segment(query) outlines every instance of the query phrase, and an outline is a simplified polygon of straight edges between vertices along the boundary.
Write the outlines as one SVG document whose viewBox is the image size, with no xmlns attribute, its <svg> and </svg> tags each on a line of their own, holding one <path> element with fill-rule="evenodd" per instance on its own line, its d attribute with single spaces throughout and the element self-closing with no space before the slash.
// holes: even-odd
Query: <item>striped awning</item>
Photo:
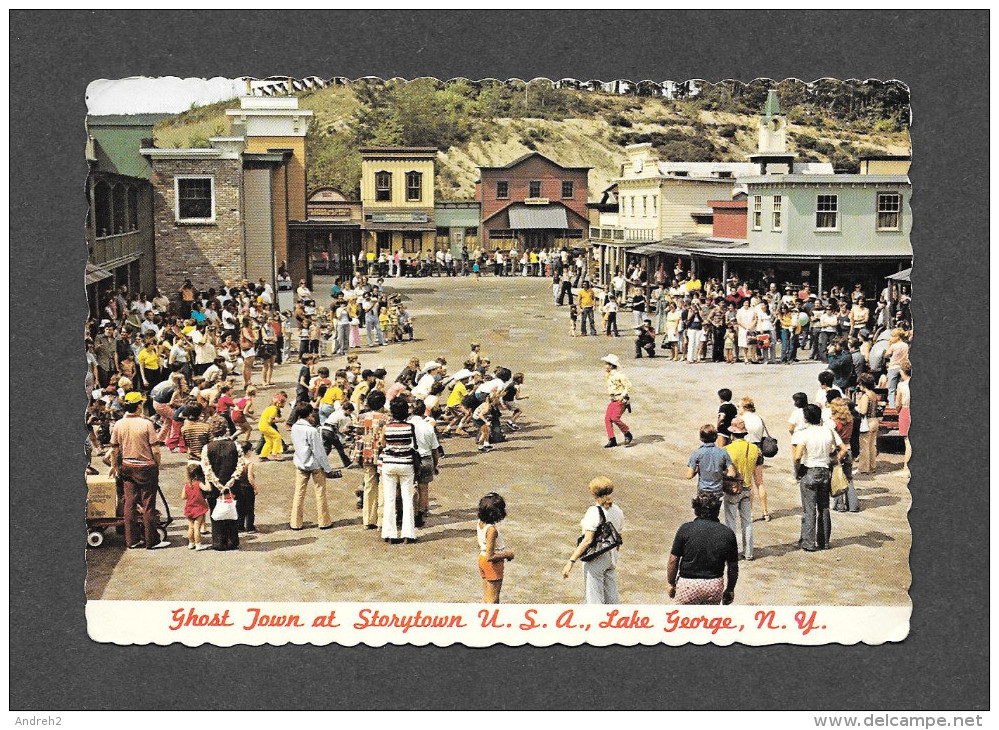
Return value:
<svg viewBox="0 0 999 730">
<path fill-rule="evenodd" d="M 508 210 L 510 228 L 514 230 L 547 229 L 568 230 L 569 226 L 565 208 L 557 205 L 513 205 Z"/>
</svg>

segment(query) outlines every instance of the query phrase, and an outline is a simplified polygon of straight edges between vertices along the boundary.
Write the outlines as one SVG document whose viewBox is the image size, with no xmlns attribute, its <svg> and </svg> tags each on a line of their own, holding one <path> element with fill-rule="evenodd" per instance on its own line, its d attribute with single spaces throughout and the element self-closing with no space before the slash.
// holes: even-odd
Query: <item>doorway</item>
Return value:
<svg viewBox="0 0 999 730">
<path fill-rule="evenodd" d="M 389 231 L 376 231 L 376 257 L 380 256 L 383 252 L 387 255 L 392 255 L 392 233 Z"/>
</svg>

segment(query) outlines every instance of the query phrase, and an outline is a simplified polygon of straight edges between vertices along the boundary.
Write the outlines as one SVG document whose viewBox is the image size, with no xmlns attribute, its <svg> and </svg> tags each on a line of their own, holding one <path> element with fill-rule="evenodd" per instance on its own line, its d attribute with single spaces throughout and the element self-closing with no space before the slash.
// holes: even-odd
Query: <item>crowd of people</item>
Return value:
<svg viewBox="0 0 999 730">
<path fill-rule="evenodd" d="M 517 430 L 525 375 L 491 363 L 475 341 L 461 368 L 449 373 L 446 357 L 439 356 L 424 364 L 415 356 L 393 381 L 385 370 L 364 368 L 350 346 L 351 330 L 364 317 L 371 347 L 412 339 L 412 320 L 397 318 L 405 310 L 399 297 L 387 295 L 358 275 L 346 291 L 338 281 L 330 292 L 335 321 L 347 320 L 330 334 L 331 355 L 345 355 L 343 366 L 331 372 L 312 335 L 315 325 L 308 308 L 314 297 L 302 282 L 297 291 L 292 327 L 272 328 L 271 291 L 248 284 L 186 295 L 186 281 L 176 307 L 168 301 L 159 310 L 128 306 L 127 291 L 119 291 L 104 311 L 110 318 L 87 328 L 88 452 L 103 455 L 120 482 L 128 547 L 161 547 L 155 532 L 138 535 L 138 519 L 154 513 L 161 447 L 188 457 L 188 476 L 182 493 L 190 548 L 200 550 L 206 515 L 212 531 L 212 546 L 220 550 L 237 549 L 239 532 L 254 532 L 254 505 L 259 486 L 256 464 L 293 457 L 296 474 L 288 527 L 303 530 L 304 502 L 310 481 L 314 489 L 319 530 L 332 527 L 325 480 L 343 477 L 343 469 L 358 469 L 360 483 L 356 492 L 364 526 L 392 544 L 413 542 L 430 509 L 429 487 L 439 469 L 443 438 L 473 438 L 480 453 L 487 453 Z M 275 392 L 257 415 L 255 367 L 262 373 L 263 386 L 273 386 L 273 363 L 289 356 L 292 334 L 298 334 L 298 371 L 292 404 L 285 389 Z M 194 315 L 219 311 L 234 312 L 239 329 L 219 334 L 221 319 Z M 216 519 L 216 505 L 234 501 L 233 519 Z M 221 440 L 231 444 L 237 458 L 212 445 Z M 387 329 L 385 307 L 394 312 L 388 320 L 397 330 Z M 141 347 L 133 334 L 138 323 Z M 232 338 L 244 338 L 235 350 Z M 131 301 L 145 304 L 141 294 Z M 330 463 L 335 450 L 339 465 Z M 137 465 L 146 470 L 137 478 Z"/>
<path fill-rule="evenodd" d="M 165 545 L 157 536 L 155 504 L 162 447 L 188 456 L 182 491 L 189 549 L 204 550 L 201 535 L 210 527 L 215 550 L 238 549 L 240 533 L 255 533 L 255 504 L 262 480 L 261 462 L 291 458 L 296 471 L 287 527 L 302 531 L 309 483 L 314 489 L 317 529 L 332 529 L 326 483 L 355 469 L 361 524 L 391 545 L 415 542 L 430 513 L 430 485 L 439 473 L 445 438 L 470 438 L 484 455 L 519 429 L 525 374 L 492 364 L 477 341 L 453 373 L 444 356 L 412 357 L 393 381 L 384 368 L 364 368 L 357 353 L 363 327 L 369 349 L 413 340 L 412 320 L 399 296 L 386 294 L 383 277 L 372 281 L 359 271 L 349 281 L 335 280 L 328 309 L 315 306 L 315 295 L 300 281 L 293 309 L 281 313 L 266 282 L 199 291 L 187 280 L 172 300 L 158 291 L 152 299 L 120 289 L 103 303 L 100 317 L 87 320 L 88 451 L 104 456 L 119 482 L 127 547 L 156 549 Z M 653 356 L 664 325 L 663 347 L 694 362 L 715 358 L 719 332 L 724 332 L 720 360 L 750 362 L 794 360 L 798 350 L 825 364 L 814 398 L 796 392 L 787 426 L 791 436 L 790 479 L 799 487 L 802 509 L 799 548 L 808 552 L 830 548 L 832 510 L 855 513 L 861 509 L 853 476 L 876 473 L 879 420 L 886 405 L 895 409 L 905 446 L 903 472 L 907 474 L 911 324 L 890 287 L 883 291 L 872 314 L 860 286 L 811 295 L 807 285 L 781 293 L 773 283 L 760 295 L 744 283 L 699 282 L 688 272 L 685 285 L 657 286 L 652 301 L 618 274 L 601 293 L 584 277 L 585 264 L 564 250 L 528 261 L 521 275 L 552 276 L 555 304 L 569 303 L 573 334 L 596 335 L 595 312 L 600 311 L 606 335 L 616 334 L 621 303 L 631 310 L 637 331 L 635 354 Z M 717 418 L 699 428 L 700 447 L 689 457 L 686 477 L 697 481 L 693 520 L 678 529 L 669 557 L 667 594 L 679 603 L 732 603 L 741 559 L 754 560 L 753 522 L 770 520 L 763 468 L 772 438 L 752 399 L 722 388 Z M 586 603 L 619 603 L 616 574 L 624 530 L 624 513 L 614 501 L 612 480 L 599 476 L 588 485 L 594 502 L 581 522 L 582 535 L 562 570 L 566 578 L 581 561 Z M 477 532 L 483 602 L 499 602 L 505 564 L 515 557 L 498 532 L 507 503 L 492 491 L 479 502 Z M 609 448 L 617 446 L 616 427 L 628 447 L 635 438 L 622 418 L 630 409 L 631 385 L 616 354 L 603 357 L 609 402 L 604 416 Z M 293 400 L 281 389 L 259 404 L 255 370 L 261 374 L 260 386 L 274 388 L 274 366 L 292 359 L 299 363 Z"/>
<path fill-rule="evenodd" d="M 635 333 L 634 358 L 659 356 L 692 364 L 706 361 L 757 364 L 791 364 L 802 358 L 831 364 L 861 351 L 867 359 L 878 340 L 893 330 L 911 331 L 911 296 L 896 283 L 889 283 L 872 300 L 857 283 L 853 288 L 835 286 L 826 291 L 813 292 L 809 284 L 779 286 L 773 280 L 756 288 L 732 275 L 725 283 L 713 278 L 703 282 L 690 271 L 666 285 L 657 271 L 655 287 L 647 290 L 647 275 L 639 265 L 625 276 L 619 269 L 604 287 L 595 287 L 584 267 L 573 266 L 553 278 L 553 297 L 557 306 L 569 305 L 570 335 L 621 337 L 621 330 Z M 619 320 L 626 311 L 632 313 L 630 327 Z"/>
<path fill-rule="evenodd" d="M 497 248 L 490 250 L 474 247 L 463 246 L 456 257 L 450 247 L 440 248 L 434 252 L 427 251 L 422 254 L 408 254 L 398 251 L 391 254 L 384 251 L 379 253 L 360 251 L 352 268 L 360 275 L 383 277 L 436 277 L 479 276 L 489 273 L 495 276 L 550 277 L 573 265 L 582 267 L 585 257 L 581 249 L 571 249 L 560 247 L 520 250 L 514 241 L 512 247 L 507 249 Z"/>
</svg>

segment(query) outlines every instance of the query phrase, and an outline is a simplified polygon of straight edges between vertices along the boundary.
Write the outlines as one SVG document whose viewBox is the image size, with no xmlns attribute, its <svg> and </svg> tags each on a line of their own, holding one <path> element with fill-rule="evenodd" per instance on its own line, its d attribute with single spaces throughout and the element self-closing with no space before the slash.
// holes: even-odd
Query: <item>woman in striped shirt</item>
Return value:
<svg viewBox="0 0 999 730">
<path fill-rule="evenodd" d="M 416 453 L 415 430 L 406 420 L 409 415 L 409 404 L 404 398 L 392 399 L 389 407 L 392 419 L 384 428 L 381 435 L 381 481 L 384 509 L 382 524 L 382 539 L 392 544 L 416 542 L 414 503 L 415 485 L 414 453 Z M 402 523 L 401 530 L 397 527 L 396 506 L 396 491 L 401 492 L 402 508 Z"/>
</svg>

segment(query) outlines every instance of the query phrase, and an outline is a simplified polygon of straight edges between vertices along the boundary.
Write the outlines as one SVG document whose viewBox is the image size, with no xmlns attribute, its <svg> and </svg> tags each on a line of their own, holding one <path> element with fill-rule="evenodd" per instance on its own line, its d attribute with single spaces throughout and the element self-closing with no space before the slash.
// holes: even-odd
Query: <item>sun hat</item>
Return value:
<svg viewBox="0 0 999 730">
<path fill-rule="evenodd" d="M 602 361 L 615 367 L 616 368 L 620 367 L 620 360 L 618 356 L 613 354 L 609 354 L 603 358 L 602 357 Z"/>
<path fill-rule="evenodd" d="M 124 395 L 123 399 L 124 403 L 129 404 L 134 404 L 141 403 L 145 401 L 145 397 L 140 392 L 136 391 L 130 391 Z"/>
<path fill-rule="evenodd" d="M 742 435 L 748 434 L 744 419 L 741 417 L 735 417 L 729 425 L 729 433 L 733 435 L 737 434 Z"/>
</svg>

